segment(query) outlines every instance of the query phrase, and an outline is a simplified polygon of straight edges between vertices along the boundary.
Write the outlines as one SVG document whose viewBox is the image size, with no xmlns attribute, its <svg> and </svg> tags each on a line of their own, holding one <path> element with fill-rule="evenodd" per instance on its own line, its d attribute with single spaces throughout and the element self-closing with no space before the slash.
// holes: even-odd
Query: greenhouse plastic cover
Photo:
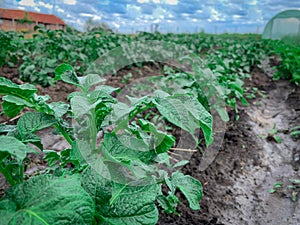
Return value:
<svg viewBox="0 0 300 225">
<path fill-rule="evenodd" d="M 262 35 L 263 38 L 278 39 L 289 36 L 298 37 L 300 36 L 300 10 L 288 10 L 280 13 L 274 16 L 267 24 Z"/>
</svg>

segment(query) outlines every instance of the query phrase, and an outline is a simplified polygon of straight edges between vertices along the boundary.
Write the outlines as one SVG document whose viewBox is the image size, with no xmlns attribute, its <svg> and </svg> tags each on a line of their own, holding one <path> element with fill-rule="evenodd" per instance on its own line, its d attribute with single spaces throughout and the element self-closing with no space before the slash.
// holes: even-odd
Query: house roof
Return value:
<svg viewBox="0 0 300 225">
<path fill-rule="evenodd" d="M 0 8 L 0 19 L 22 19 L 27 18 L 28 20 L 35 21 L 46 24 L 51 24 L 66 25 L 63 20 L 54 15 L 50 14 L 45 14 L 20 10 L 8 9 Z"/>
</svg>

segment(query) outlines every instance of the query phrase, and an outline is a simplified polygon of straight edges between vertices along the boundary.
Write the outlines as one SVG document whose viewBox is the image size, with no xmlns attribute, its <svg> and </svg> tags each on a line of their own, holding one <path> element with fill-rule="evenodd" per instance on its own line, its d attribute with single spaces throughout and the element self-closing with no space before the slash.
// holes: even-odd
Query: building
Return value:
<svg viewBox="0 0 300 225">
<path fill-rule="evenodd" d="M 63 20 L 54 15 L 49 14 L 45 14 L 20 10 L 8 9 L 0 8 L 0 30 L 10 31 L 8 30 L 18 31 L 31 32 L 34 30 L 34 26 L 37 25 L 44 25 L 46 28 L 54 30 L 61 29 L 65 29 L 66 25 Z"/>
</svg>

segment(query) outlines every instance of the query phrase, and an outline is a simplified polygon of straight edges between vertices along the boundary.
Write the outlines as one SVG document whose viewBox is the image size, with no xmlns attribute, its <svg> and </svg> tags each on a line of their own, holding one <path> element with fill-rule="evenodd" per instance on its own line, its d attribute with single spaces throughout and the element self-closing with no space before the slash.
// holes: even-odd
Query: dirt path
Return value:
<svg viewBox="0 0 300 225">
<path fill-rule="evenodd" d="M 255 141 L 260 145 L 259 156 L 261 162 L 260 166 L 253 166 L 249 165 L 245 179 L 237 181 L 234 186 L 241 187 L 241 194 L 251 193 L 250 197 L 260 204 L 256 205 L 247 201 L 247 199 L 241 198 L 240 201 L 245 203 L 241 205 L 241 211 L 245 216 L 245 224 L 300 224 L 300 201 L 293 203 L 289 192 L 285 198 L 281 198 L 277 195 L 271 195 L 267 192 L 277 181 L 283 181 L 283 183 L 292 178 L 299 179 L 300 175 L 299 166 L 295 160 L 294 155 L 300 151 L 299 143 L 294 141 L 289 134 L 289 130 L 294 122 L 295 118 L 299 117 L 299 113 L 289 105 L 288 100 L 290 95 L 296 92 L 296 87 L 291 86 L 287 81 L 279 81 L 275 83 L 276 87 L 268 92 L 267 97 L 262 99 L 259 104 L 252 105 L 247 112 L 250 119 L 249 122 L 253 132 L 256 136 Z M 275 124 L 278 131 L 278 135 L 281 139 L 283 143 L 278 143 L 270 136 L 266 139 L 262 139 L 257 136 L 261 135 L 268 134 L 273 128 Z M 300 107 L 300 100 L 298 102 Z"/>
</svg>

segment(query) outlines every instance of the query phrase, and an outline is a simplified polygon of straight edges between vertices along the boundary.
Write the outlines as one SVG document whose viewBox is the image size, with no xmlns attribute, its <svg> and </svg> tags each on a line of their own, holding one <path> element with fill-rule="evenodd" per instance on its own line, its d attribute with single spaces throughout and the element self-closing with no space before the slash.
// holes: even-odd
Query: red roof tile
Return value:
<svg viewBox="0 0 300 225">
<path fill-rule="evenodd" d="M 21 10 L 17 10 L 7 9 L 0 8 L 0 19 L 25 19 L 23 18 L 27 16 L 27 18 L 28 20 L 35 21 L 46 24 L 51 24 L 66 25 L 63 20 L 62 20 L 56 16 L 55 15 L 38 13 L 34 12 L 29 12 Z"/>
</svg>

